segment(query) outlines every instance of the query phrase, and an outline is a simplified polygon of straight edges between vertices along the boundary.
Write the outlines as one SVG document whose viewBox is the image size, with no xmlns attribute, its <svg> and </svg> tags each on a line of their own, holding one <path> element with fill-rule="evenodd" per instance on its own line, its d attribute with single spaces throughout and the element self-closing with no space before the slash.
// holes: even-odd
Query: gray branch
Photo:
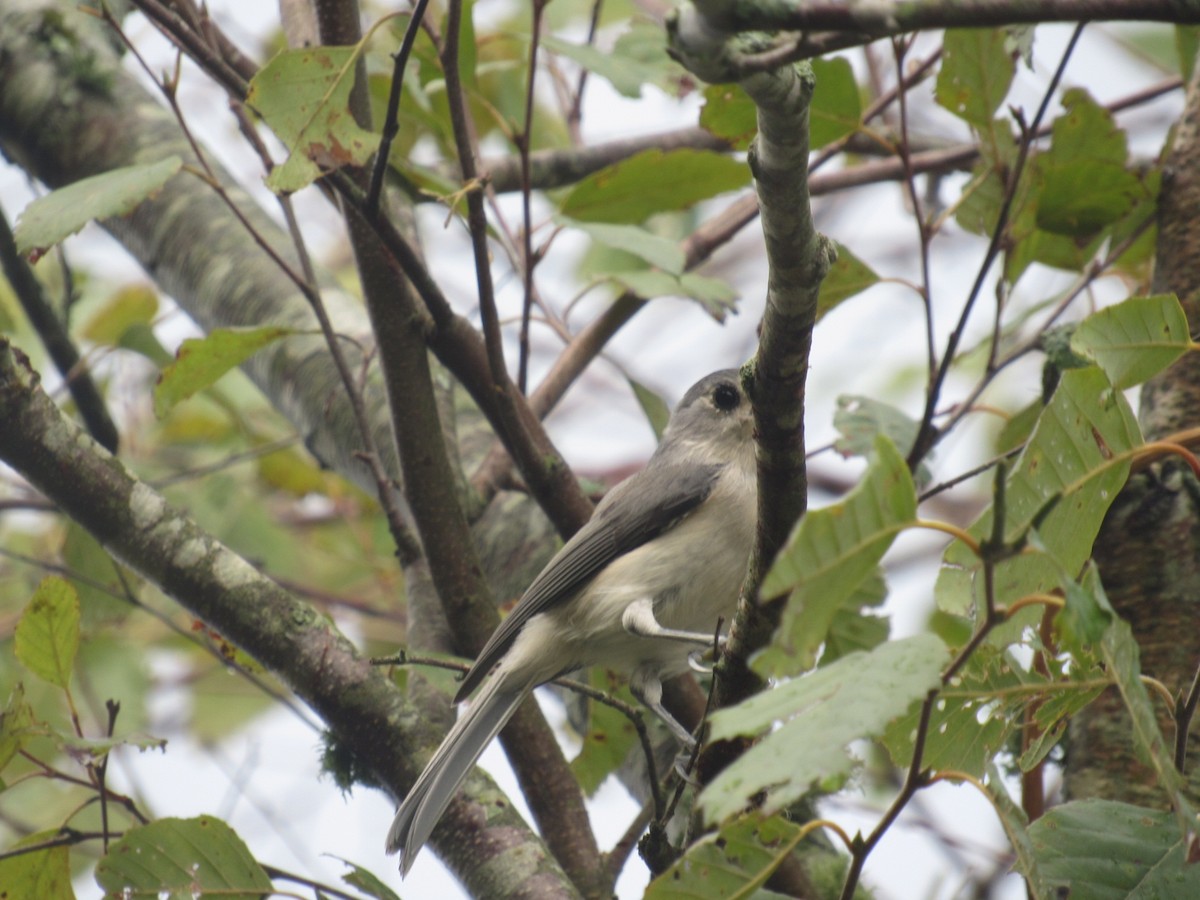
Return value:
<svg viewBox="0 0 1200 900">
<path fill-rule="evenodd" d="M 713 5 L 717 8 L 706 14 L 712 27 L 727 35 L 752 31 L 783 33 L 755 48 L 730 53 L 724 60 L 724 72 L 715 81 L 736 81 L 755 73 L 774 70 L 783 65 L 852 47 L 865 45 L 881 38 L 925 30 L 996 27 L 1051 22 L 1126 21 L 1155 21 L 1183 24 L 1200 23 L 1200 0 L 909 0 L 905 2 L 866 0 L 844 3 L 805 3 L 798 0 L 736 0 Z"/>
<path fill-rule="evenodd" d="M 420 749 L 439 739 L 431 722 L 409 703 L 383 673 L 369 664 L 321 613 L 295 599 L 138 479 L 63 415 L 39 386 L 40 378 L 6 338 L 0 341 L 0 457 L 100 541 L 106 550 L 274 672 L 321 717 L 339 743 L 353 752 L 356 774 L 400 796 L 419 774 Z M 507 896 L 518 883 L 525 896 L 575 897 L 569 881 L 492 782 L 478 770 L 470 777 L 466 794 L 452 804 L 438 829 L 441 835 L 471 832 L 474 841 L 441 840 L 439 850 L 477 896 Z M 519 875 L 493 860 L 512 855 L 514 834 L 527 835 Z M 487 804 L 488 829 L 478 829 L 481 804 Z"/>
</svg>

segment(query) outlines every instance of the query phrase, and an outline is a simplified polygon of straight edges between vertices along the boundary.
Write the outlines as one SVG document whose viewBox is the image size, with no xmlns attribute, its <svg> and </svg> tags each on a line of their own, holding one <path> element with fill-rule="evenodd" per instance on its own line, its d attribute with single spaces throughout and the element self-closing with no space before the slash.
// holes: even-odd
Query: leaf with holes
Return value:
<svg viewBox="0 0 1200 900">
<path fill-rule="evenodd" d="M 1005 34 L 997 29 L 962 29 L 947 31 L 944 39 L 942 64 L 937 78 L 935 96 L 940 105 L 982 131 L 991 127 L 994 116 L 1006 97 L 1015 72 L 1014 59 L 1006 44 Z"/>
<path fill-rule="evenodd" d="M 924 634 L 884 644 L 869 652 L 852 653 L 826 667 L 782 683 L 731 708 L 721 709 L 712 716 L 710 739 L 719 740 L 740 736 L 766 735 L 718 775 L 702 792 L 700 800 L 708 822 L 722 821 L 762 799 L 761 810 L 766 813 L 776 812 L 802 797 L 816 783 L 839 783 L 854 767 L 854 758 L 847 750 L 852 741 L 880 736 L 893 719 L 940 684 L 940 670 L 949 659 L 947 647 L 934 635 Z"/>
<path fill-rule="evenodd" d="M 1000 606 L 1011 603 L 1026 595 L 1058 588 L 1062 572 L 1079 572 L 1089 555 L 1104 514 L 1126 481 L 1134 452 L 1143 444 L 1136 420 L 1123 395 L 1112 387 L 1100 368 L 1091 367 L 1065 371 L 1049 404 L 1043 408 L 1033 431 L 1006 483 L 1005 540 L 1012 541 L 1027 533 L 1038 516 L 1043 517 L 1037 530 L 1037 552 L 999 562 L 994 571 L 995 602 Z M 948 546 L 934 594 L 941 609 L 960 615 L 982 606 L 982 579 L 977 578 L 981 565 L 977 557 L 958 541 Z M 968 530 L 981 540 L 992 532 L 992 508 L 988 509 Z"/>
<path fill-rule="evenodd" d="M 684 855 L 650 884 L 643 900 L 680 900 L 685 897 L 697 900 L 719 900 L 744 894 L 768 867 L 777 864 L 780 857 L 791 852 L 799 841 L 800 827 L 778 815 L 767 818 L 751 815 L 732 821 L 715 833 L 706 835 L 690 847 Z M 761 888 L 748 896 L 758 900 L 784 896 Z"/>
</svg>

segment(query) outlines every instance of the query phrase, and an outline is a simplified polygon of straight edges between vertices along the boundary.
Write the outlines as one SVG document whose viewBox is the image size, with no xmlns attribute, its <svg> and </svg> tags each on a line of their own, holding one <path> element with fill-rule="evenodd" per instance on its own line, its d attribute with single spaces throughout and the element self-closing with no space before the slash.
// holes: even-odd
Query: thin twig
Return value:
<svg viewBox="0 0 1200 900">
<path fill-rule="evenodd" d="M 538 52 L 540 48 L 543 14 L 547 0 L 532 0 L 532 18 L 525 100 L 525 111 L 523 129 L 517 140 L 521 171 L 521 192 L 523 227 L 522 232 L 522 272 L 524 284 L 524 292 L 518 344 L 519 348 L 517 388 L 524 395 L 527 391 L 527 382 L 530 347 L 529 334 L 534 292 L 533 279 L 536 262 L 532 242 L 532 227 L 530 157 L 535 106 L 535 94 Z"/>
<path fill-rule="evenodd" d="M 1194 716 L 1200 697 L 1200 667 L 1198 667 L 1187 695 L 1182 703 L 1177 704 L 1175 718 L 1176 733 L 1175 740 L 1175 767 L 1181 774 L 1185 772 L 1187 757 L 1187 748 L 1191 722 Z"/>
<path fill-rule="evenodd" d="M 1076 27 L 1045 93 L 1033 122 L 1026 128 L 1020 119 L 1019 112 L 1014 111 L 1023 129 L 1016 159 L 1008 171 L 1004 194 L 998 210 L 996 223 L 973 284 L 961 311 L 958 322 L 949 337 L 938 369 L 928 388 L 925 407 L 914 444 L 906 458 L 910 468 L 914 468 L 946 432 L 933 427 L 933 418 L 940 394 L 971 314 L 992 265 L 1001 252 L 1008 225 L 1008 221 L 1024 170 L 1043 119 L 1085 25 L 1081 24 Z"/>
<path fill-rule="evenodd" d="M 385 117 L 364 205 L 364 214 L 369 220 L 378 214 L 380 198 L 392 143 L 399 131 L 398 114 L 403 81 L 409 59 L 428 4 L 428 0 L 416 0 L 415 6 L 405 31 L 399 52 L 394 56 L 394 68 Z"/>
</svg>

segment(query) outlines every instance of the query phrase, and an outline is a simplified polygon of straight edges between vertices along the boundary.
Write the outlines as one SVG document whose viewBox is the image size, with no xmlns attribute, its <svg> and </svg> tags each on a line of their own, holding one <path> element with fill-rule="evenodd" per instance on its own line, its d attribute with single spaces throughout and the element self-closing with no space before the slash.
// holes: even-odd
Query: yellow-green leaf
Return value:
<svg viewBox="0 0 1200 900">
<path fill-rule="evenodd" d="M 127 214 L 156 192 L 182 168 L 182 160 L 176 155 L 155 163 L 135 165 L 116 169 L 71 183 L 31 202 L 21 214 L 14 230 L 18 251 L 36 258 L 67 237 L 81 230 L 89 221 Z"/>
<path fill-rule="evenodd" d="M 15 635 L 15 653 L 20 662 L 31 672 L 46 681 L 64 689 L 68 688 L 80 637 L 80 614 L 78 597 L 74 588 L 69 582 L 58 576 L 49 576 L 40 583 L 17 625 Z"/>
<path fill-rule="evenodd" d="M 167 366 L 160 375 L 154 391 L 154 406 L 156 415 L 162 419 L 177 403 L 214 384 L 220 377 L 264 347 L 283 337 L 296 333 L 295 330 L 281 327 L 265 327 L 246 329 L 216 329 L 203 339 L 190 339 L 183 342 L 173 363 Z"/>
<path fill-rule="evenodd" d="M 258 111 L 289 149 L 288 159 L 273 170 L 267 180 L 267 186 L 278 193 L 290 193 L 306 186 L 326 172 L 348 165 L 364 165 L 378 147 L 379 135 L 360 128 L 348 108 L 360 47 L 317 47 L 281 51 L 257 73 L 251 82 L 247 102 Z"/>
</svg>

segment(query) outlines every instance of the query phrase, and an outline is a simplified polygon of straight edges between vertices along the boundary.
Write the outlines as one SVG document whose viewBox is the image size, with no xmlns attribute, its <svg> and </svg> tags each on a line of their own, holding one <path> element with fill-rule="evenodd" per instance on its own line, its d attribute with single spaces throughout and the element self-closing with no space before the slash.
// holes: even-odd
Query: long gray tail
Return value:
<svg viewBox="0 0 1200 900">
<path fill-rule="evenodd" d="M 401 804 L 387 836 L 386 850 L 389 854 L 399 852 L 401 874 L 406 875 L 463 780 L 485 748 L 509 719 L 532 688 L 526 683 L 515 685 L 501 672 L 495 672 L 450 731 Z"/>
</svg>

